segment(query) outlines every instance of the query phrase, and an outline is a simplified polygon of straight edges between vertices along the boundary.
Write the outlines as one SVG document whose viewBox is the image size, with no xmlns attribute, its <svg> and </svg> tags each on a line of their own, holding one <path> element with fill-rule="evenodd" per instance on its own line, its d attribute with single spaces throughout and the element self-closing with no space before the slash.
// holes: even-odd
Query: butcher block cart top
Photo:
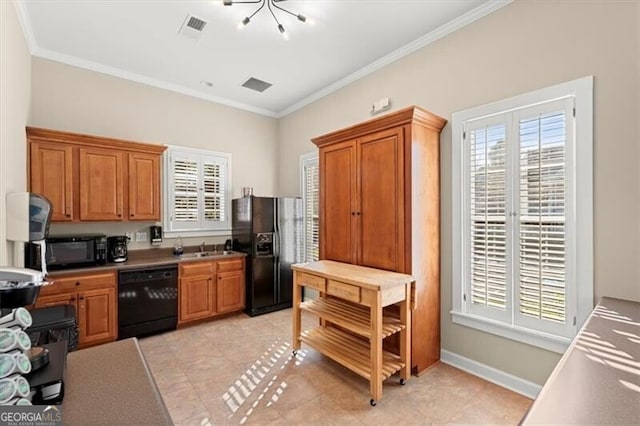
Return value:
<svg viewBox="0 0 640 426">
<path fill-rule="evenodd" d="M 309 263 L 292 265 L 294 274 L 293 303 L 293 352 L 297 352 L 303 342 L 370 381 L 371 405 L 375 406 L 377 401 L 382 397 L 382 382 L 398 371 L 400 374 L 400 383 L 404 384 L 410 377 L 412 292 L 414 288 L 414 278 L 409 275 L 332 261 L 324 260 Z M 307 311 L 319 317 L 321 325 L 309 330 L 301 330 L 301 311 Z M 399 355 L 383 350 L 383 339 L 399 332 Z M 302 302 L 302 286 L 319 291 L 319 298 Z M 383 307 L 394 304 L 399 305 L 399 316 L 383 314 Z"/>
</svg>

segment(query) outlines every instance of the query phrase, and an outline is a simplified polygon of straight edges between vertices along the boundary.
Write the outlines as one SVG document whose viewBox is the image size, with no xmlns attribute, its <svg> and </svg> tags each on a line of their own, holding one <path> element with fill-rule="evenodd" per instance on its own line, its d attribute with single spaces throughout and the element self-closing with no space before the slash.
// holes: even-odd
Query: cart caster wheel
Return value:
<svg viewBox="0 0 640 426">
<path fill-rule="evenodd" d="M 298 350 L 293 350 L 292 353 L 295 357 L 296 354 L 297 356 Z"/>
<path fill-rule="evenodd" d="M 406 384 L 406 380 L 403 378 L 401 378 L 399 383 L 404 386 Z"/>
<path fill-rule="evenodd" d="M 377 405 L 377 402 L 373 399 L 370 400 L 370 404 L 373 408 L 374 407 Z"/>
</svg>

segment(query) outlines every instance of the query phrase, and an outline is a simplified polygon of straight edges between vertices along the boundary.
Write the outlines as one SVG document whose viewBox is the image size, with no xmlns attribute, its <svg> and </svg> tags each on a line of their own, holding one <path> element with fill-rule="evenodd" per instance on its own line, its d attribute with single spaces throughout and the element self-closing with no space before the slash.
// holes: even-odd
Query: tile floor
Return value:
<svg viewBox="0 0 640 426">
<path fill-rule="evenodd" d="M 399 385 L 397 377 L 388 378 L 383 388 L 383 396 L 376 407 L 370 407 L 368 382 L 305 345 L 294 358 L 291 353 L 291 310 L 286 310 L 251 318 L 243 314 L 209 322 L 140 340 L 143 351 L 174 422 L 179 425 L 264 424 L 343 424 L 355 425 L 457 423 L 472 424 L 517 424 L 531 404 L 529 399 L 445 364 L 440 364 L 420 377 L 413 377 L 403 386 Z M 307 327 L 316 324 L 314 317 L 305 315 L 303 321 Z"/>
</svg>

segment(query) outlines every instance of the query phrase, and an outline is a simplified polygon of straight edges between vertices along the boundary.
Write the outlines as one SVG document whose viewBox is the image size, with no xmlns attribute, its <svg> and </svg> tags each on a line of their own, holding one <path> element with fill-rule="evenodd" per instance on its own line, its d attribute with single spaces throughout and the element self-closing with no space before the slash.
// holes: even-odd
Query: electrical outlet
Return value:
<svg viewBox="0 0 640 426">
<path fill-rule="evenodd" d="M 145 232 L 136 232 L 136 242 L 143 242 L 147 241 L 147 233 Z"/>
<path fill-rule="evenodd" d="M 125 236 L 130 240 L 128 241 L 133 241 L 133 233 L 131 232 L 125 232 Z"/>
</svg>

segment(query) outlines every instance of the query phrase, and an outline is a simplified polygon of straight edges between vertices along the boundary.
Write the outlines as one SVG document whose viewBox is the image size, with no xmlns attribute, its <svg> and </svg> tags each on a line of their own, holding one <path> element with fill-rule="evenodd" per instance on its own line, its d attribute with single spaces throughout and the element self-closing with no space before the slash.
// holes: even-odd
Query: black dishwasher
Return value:
<svg viewBox="0 0 640 426">
<path fill-rule="evenodd" d="M 177 295 L 177 279 L 178 273 L 176 264 L 171 266 L 140 269 L 127 269 L 119 272 L 118 299 L 118 339 L 147 335 L 169 330 L 175 330 L 177 323 L 178 304 Z"/>
</svg>

